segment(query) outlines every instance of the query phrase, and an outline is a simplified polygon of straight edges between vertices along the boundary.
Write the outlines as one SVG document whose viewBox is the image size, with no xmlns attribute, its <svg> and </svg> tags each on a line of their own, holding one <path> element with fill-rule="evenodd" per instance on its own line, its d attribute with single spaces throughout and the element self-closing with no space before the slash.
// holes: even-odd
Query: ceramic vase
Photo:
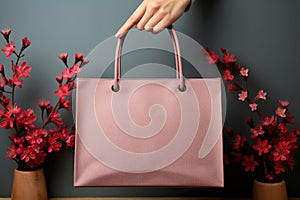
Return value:
<svg viewBox="0 0 300 200">
<path fill-rule="evenodd" d="M 282 182 L 274 183 L 267 183 L 261 182 L 257 180 L 254 180 L 253 185 L 252 199 L 255 200 L 288 200 L 287 192 L 286 188 L 286 184 L 284 180 L 280 181 Z"/>
<path fill-rule="evenodd" d="M 48 200 L 47 190 L 45 178 L 43 169 L 40 169 L 32 171 L 22 171 L 15 169 L 14 174 L 13 184 L 12 187 L 11 200 Z"/>
</svg>

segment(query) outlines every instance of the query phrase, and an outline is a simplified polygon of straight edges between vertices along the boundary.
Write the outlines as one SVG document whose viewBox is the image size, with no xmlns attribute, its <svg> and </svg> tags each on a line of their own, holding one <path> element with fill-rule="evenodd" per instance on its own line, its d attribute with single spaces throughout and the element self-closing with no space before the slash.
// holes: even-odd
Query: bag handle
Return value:
<svg viewBox="0 0 300 200">
<path fill-rule="evenodd" d="M 178 88 L 181 92 L 186 90 L 186 88 L 183 75 L 182 64 L 179 42 L 175 29 L 171 26 L 167 28 L 170 35 L 172 42 L 174 50 L 176 66 L 176 78 L 179 79 L 179 84 Z M 119 81 L 121 77 L 121 57 L 123 44 L 126 36 L 126 33 L 125 35 L 118 39 L 115 56 L 114 73 L 114 83 L 111 89 L 115 92 L 119 91 L 120 87 L 119 85 Z"/>
</svg>

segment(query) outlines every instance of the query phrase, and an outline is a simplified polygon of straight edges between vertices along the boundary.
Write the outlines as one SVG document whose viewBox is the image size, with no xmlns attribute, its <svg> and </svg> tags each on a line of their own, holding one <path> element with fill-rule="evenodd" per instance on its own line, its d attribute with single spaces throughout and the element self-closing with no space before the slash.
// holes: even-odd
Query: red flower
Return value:
<svg viewBox="0 0 300 200">
<path fill-rule="evenodd" d="M 6 38 L 8 38 L 11 32 L 11 29 L 7 28 L 6 29 L 2 29 L 1 32 L 2 35 Z"/>
<path fill-rule="evenodd" d="M 7 158 L 13 159 L 17 157 L 18 153 L 18 152 L 14 144 L 10 144 L 12 145 L 7 149 Z"/>
<path fill-rule="evenodd" d="M 50 101 L 48 100 L 43 99 L 41 100 L 37 100 L 38 105 L 42 110 L 46 109 L 50 107 Z"/>
<path fill-rule="evenodd" d="M 289 142 L 282 141 L 280 142 L 276 145 L 274 147 L 275 151 L 273 153 L 274 159 L 273 157 L 274 161 L 279 161 L 279 160 L 283 161 L 287 160 L 287 156 L 290 152 L 290 146 Z"/>
<path fill-rule="evenodd" d="M 238 90 L 238 86 L 237 85 L 233 83 L 229 83 L 228 86 L 228 91 L 230 92 L 237 91 Z"/>
<path fill-rule="evenodd" d="M 59 151 L 62 146 L 61 142 L 59 140 L 59 136 L 56 134 L 52 135 L 54 136 L 49 137 L 48 141 L 49 145 L 48 150 L 49 153 L 53 151 Z"/>
<path fill-rule="evenodd" d="M 69 135 L 66 141 L 66 146 L 69 147 L 74 147 L 75 143 L 75 135 L 73 134 L 71 135 Z"/>
<path fill-rule="evenodd" d="M 25 161 L 27 164 L 30 160 L 34 160 L 36 157 L 35 151 L 34 150 L 32 146 L 28 146 L 27 148 L 22 146 L 21 154 L 20 159 Z"/>
<path fill-rule="evenodd" d="M 28 47 L 29 45 L 30 47 L 31 41 L 26 37 L 25 36 L 22 40 L 22 48 L 24 49 Z"/>
<path fill-rule="evenodd" d="M 240 76 L 244 77 L 248 77 L 248 72 L 249 70 L 243 67 L 240 69 Z"/>
<path fill-rule="evenodd" d="M 257 110 L 257 106 L 259 106 L 255 103 L 251 103 L 250 105 L 249 103 L 249 108 L 250 106 L 251 111 L 256 111 Z"/>
<path fill-rule="evenodd" d="M 281 172 L 285 172 L 286 171 L 284 166 L 282 162 L 274 162 L 274 166 L 275 174 L 277 174 L 277 175 L 281 173 Z"/>
<path fill-rule="evenodd" d="M 64 72 L 62 72 L 62 77 L 65 79 L 71 79 L 73 77 L 73 73 L 71 68 L 66 68 Z"/>
<path fill-rule="evenodd" d="M 238 94 L 238 100 L 245 101 L 245 100 L 248 96 L 248 92 L 246 91 L 240 91 L 242 92 Z"/>
<path fill-rule="evenodd" d="M 223 80 L 226 81 L 230 81 L 234 79 L 234 77 L 231 72 L 231 71 L 227 69 L 223 71 Z"/>
<path fill-rule="evenodd" d="M 81 69 L 78 64 L 79 63 L 77 63 L 72 66 L 74 67 L 71 67 L 71 72 L 76 75 L 78 75 L 78 74 L 81 70 Z"/>
<path fill-rule="evenodd" d="M 75 53 L 75 63 L 80 62 L 80 61 L 83 62 L 84 60 L 84 55 L 81 53 Z"/>
<path fill-rule="evenodd" d="M 69 95 L 71 94 L 70 91 L 69 86 L 68 84 L 62 85 L 60 83 L 59 88 L 59 90 L 56 90 L 54 93 L 59 96 L 61 97 L 59 98 L 64 98 L 64 97 Z"/>
<path fill-rule="evenodd" d="M 260 165 L 259 164 L 258 162 L 254 160 L 254 156 L 252 155 L 249 156 L 245 155 L 243 157 L 244 161 L 242 163 L 243 166 L 245 166 L 245 171 L 248 172 L 246 171 L 250 171 L 254 172 L 255 171 L 255 167 Z"/>
<path fill-rule="evenodd" d="M 60 108 L 65 108 L 66 110 L 70 110 L 70 100 L 66 99 L 67 100 L 60 98 Z"/>
<path fill-rule="evenodd" d="M 255 128 L 251 128 L 250 131 L 253 135 L 253 137 L 258 137 L 256 136 L 263 135 L 265 133 L 261 125 Z"/>
<path fill-rule="evenodd" d="M 239 150 L 241 146 L 242 147 L 243 147 L 246 140 L 246 137 L 244 136 L 242 136 L 238 134 L 237 133 L 234 137 L 235 139 L 233 145 L 233 149 Z"/>
<path fill-rule="evenodd" d="M 6 58 L 8 58 L 13 54 L 15 50 L 15 46 L 13 41 L 9 42 L 11 43 L 6 44 L 4 49 L 1 50 L 2 52 L 6 54 Z"/>
<path fill-rule="evenodd" d="M 50 118 L 49 121 L 53 123 L 57 126 L 61 126 L 63 123 L 63 119 L 62 121 L 61 114 L 57 111 L 52 113 Z"/>
<path fill-rule="evenodd" d="M 14 119 L 12 117 L 8 116 L 6 114 L 3 116 L 2 117 L 0 121 L 0 127 L 3 128 L 8 129 L 13 127 L 14 123 Z"/>
<path fill-rule="evenodd" d="M 33 128 L 34 126 L 34 124 L 33 124 L 36 120 L 36 115 L 35 117 L 33 110 L 31 109 L 26 110 L 28 111 L 23 111 L 17 115 L 17 120 L 16 118 L 17 123 L 20 127 L 25 126 L 25 127 L 29 127 Z"/>
<path fill-rule="evenodd" d="M 206 55 L 206 59 L 207 59 L 209 64 L 213 64 L 218 62 L 218 58 L 217 54 L 213 51 L 211 50 L 209 50 L 207 51 L 208 55 Z"/>
<path fill-rule="evenodd" d="M 286 113 L 285 115 L 286 111 L 286 108 L 284 108 L 278 107 L 275 112 L 277 115 L 278 116 L 284 118 L 286 117 Z"/>
<path fill-rule="evenodd" d="M 2 29 L 1 32 L 1 33 L 4 37 L 7 43 L 9 42 L 9 37 L 11 33 L 11 29 L 7 28 L 6 29 Z"/>
<path fill-rule="evenodd" d="M 272 124 L 274 121 L 275 117 L 273 115 L 269 118 L 268 116 L 265 116 L 264 120 L 262 122 L 263 127 L 264 126 L 268 126 Z"/>
<path fill-rule="evenodd" d="M 288 126 L 287 128 L 286 124 L 282 123 L 279 123 L 277 127 L 280 132 L 283 133 L 287 133 L 288 131 Z"/>
<path fill-rule="evenodd" d="M 289 102 L 287 101 L 285 101 L 279 100 L 280 105 L 283 107 L 288 107 L 289 106 Z"/>
<path fill-rule="evenodd" d="M 265 100 L 266 100 L 266 97 L 267 93 L 262 90 L 259 90 L 256 98 L 258 99 Z"/>
<path fill-rule="evenodd" d="M 222 57 L 222 58 L 225 63 L 225 64 L 234 63 L 238 60 L 236 60 L 236 55 L 233 55 L 235 54 L 225 52 Z"/>
<path fill-rule="evenodd" d="M 253 145 L 253 149 L 257 150 L 258 151 L 258 155 L 261 156 L 263 152 L 264 154 L 265 152 L 265 154 L 269 152 L 269 151 L 272 147 L 272 146 L 268 144 L 268 140 L 264 140 L 262 141 L 261 139 L 257 139 L 256 143 Z"/>
<path fill-rule="evenodd" d="M 26 63 L 27 62 L 23 62 L 20 66 L 16 66 L 15 69 L 18 77 L 23 77 L 21 76 L 30 77 L 30 72 L 32 67 L 31 66 L 27 66 Z"/>
<path fill-rule="evenodd" d="M 62 53 L 59 55 L 59 59 L 61 59 L 65 64 L 67 62 L 68 54 L 69 53 Z"/>
</svg>

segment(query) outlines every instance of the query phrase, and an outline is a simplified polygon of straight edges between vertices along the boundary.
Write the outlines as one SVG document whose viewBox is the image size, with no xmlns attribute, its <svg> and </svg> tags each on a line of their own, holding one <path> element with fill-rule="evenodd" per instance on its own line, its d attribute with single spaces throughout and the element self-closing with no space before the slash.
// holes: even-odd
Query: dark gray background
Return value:
<svg viewBox="0 0 300 200">
<path fill-rule="evenodd" d="M 251 85 L 256 89 L 262 88 L 268 92 L 268 102 L 266 106 L 267 111 L 271 111 L 277 104 L 277 99 L 285 99 L 291 101 L 291 110 L 295 115 L 295 121 L 298 125 L 300 121 L 299 107 L 300 93 L 298 88 L 300 82 L 299 77 L 300 11 L 300 1 L 294 0 L 285 1 L 281 0 L 254 0 L 250 1 L 242 0 L 198 0 L 189 12 L 182 17 L 175 25 L 177 30 L 193 38 L 202 45 L 217 50 L 221 47 L 227 48 L 238 56 L 240 62 L 251 69 Z M 13 0 L 2 0 L 0 4 L 0 29 L 8 27 L 13 30 L 13 38 L 18 42 L 25 34 L 32 41 L 32 45 L 26 54 L 28 63 L 33 66 L 32 77 L 26 80 L 24 88 L 18 91 L 21 105 L 37 109 L 33 102 L 42 97 L 55 98 L 52 92 L 57 87 L 54 77 L 58 75 L 63 68 L 57 57 L 61 52 L 69 52 L 71 55 L 76 52 L 87 54 L 100 42 L 113 35 L 135 9 L 141 1 L 137 0 L 54 0 L 50 1 L 38 0 L 17 1 Z M 74 189 L 73 184 L 73 150 L 68 150 L 51 157 L 45 167 L 49 196 L 54 197 L 89 196 L 180 196 L 250 196 L 252 176 L 233 166 L 225 168 L 225 189 L 215 189 L 177 188 L 170 189 L 148 188 L 86 188 Z M 6 197 L 10 196 L 13 171 L 16 166 L 14 162 L 5 158 L 6 150 L 9 144 L 8 135 L 5 131 L 1 130 L 0 135 L 0 197 Z M 249 113 L 245 106 L 236 101 L 236 95 L 228 95 L 228 108 L 225 126 L 233 126 L 242 131 L 246 130 L 242 121 Z M 296 185 L 300 177 L 300 160 L 298 155 L 295 171 L 286 175 L 288 194 L 292 197 L 300 197 L 300 192 Z M 1 63 L 5 64 L 4 54 L 1 54 L 0 59 Z M 0 43 L 2 49 L 4 43 L 2 39 Z"/>
</svg>

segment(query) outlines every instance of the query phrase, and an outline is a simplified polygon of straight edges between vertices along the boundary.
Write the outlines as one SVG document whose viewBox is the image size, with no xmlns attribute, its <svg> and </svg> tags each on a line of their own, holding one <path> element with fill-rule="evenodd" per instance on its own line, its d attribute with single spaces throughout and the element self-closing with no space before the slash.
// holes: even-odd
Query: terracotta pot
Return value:
<svg viewBox="0 0 300 200">
<path fill-rule="evenodd" d="M 33 171 L 20 171 L 16 169 L 15 168 L 11 197 L 12 200 L 48 200 L 47 190 L 46 185 L 44 173 L 43 169 L 41 169 Z"/>
<path fill-rule="evenodd" d="M 255 200 L 288 200 L 287 192 L 286 188 L 286 184 L 284 180 L 278 183 L 265 183 L 255 180 L 254 179 L 253 188 L 252 199 Z"/>
</svg>

